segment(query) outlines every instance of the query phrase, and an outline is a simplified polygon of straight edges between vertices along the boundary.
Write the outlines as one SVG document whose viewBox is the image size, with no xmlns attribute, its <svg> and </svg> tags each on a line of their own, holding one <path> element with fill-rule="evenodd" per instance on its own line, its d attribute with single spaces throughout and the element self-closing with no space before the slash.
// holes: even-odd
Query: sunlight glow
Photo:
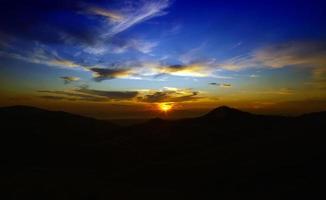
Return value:
<svg viewBox="0 0 326 200">
<path fill-rule="evenodd" d="M 164 112 L 165 112 L 165 113 L 169 111 L 173 108 L 173 104 L 169 103 L 160 103 L 159 105 L 159 109 Z"/>
</svg>

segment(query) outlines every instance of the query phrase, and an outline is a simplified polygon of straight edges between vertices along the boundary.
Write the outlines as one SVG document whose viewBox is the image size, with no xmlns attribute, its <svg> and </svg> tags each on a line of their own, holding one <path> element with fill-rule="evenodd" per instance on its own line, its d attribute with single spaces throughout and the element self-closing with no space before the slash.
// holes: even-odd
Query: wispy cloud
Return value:
<svg viewBox="0 0 326 200">
<path fill-rule="evenodd" d="M 118 69 L 100 68 L 90 68 L 90 71 L 95 72 L 93 73 L 94 79 L 94 80 L 99 82 L 104 80 L 108 80 L 118 78 L 125 78 L 130 76 L 133 74 L 132 70 L 128 69 Z"/>
<path fill-rule="evenodd" d="M 78 100 L 77 98 L 73 98 L 64 96 L 60 96 L 48 95 L 43 95 L 38 97 L 40 97 L 40 98 L 48 100 L 57 100 L 55 101 L 60 100 L 74 101 Z"/>
<path fill-rule="evenodd" d="M 256 74 L 252 74 L 248 76 L 251 78 L 257 78 L 261 76 Z"/>
<path fill-rule="evenodd" d="M 249 54 L 235 57 L 224 62 L 220 64 L 221 68 L 232 70 L 240 70 L 250 68 L 261 68 L 265 67 L 272 68 L 281 68 L 291 66 L 310 67 L 310 68 L 326 66 L 326 43 L 322 42 L 290 42 L 280 44 L 272 45 L 256 50 Z"/>
<path fill-rule="evenodd" d="M 220 83 L 210 82 L 212 83 L 208 83 L 211 85 L 220 87 L 225 88 L 233 87 L 232 86 L 232 85 L 228 83 Z"/>
<path fill-rule="evenodd" d="M 80 80 L 80 78 L 79 77 L 71 76 L 61 76 L 63 77 L 59 77 L 65 82 L 63 83 L 67 84 Z"/>
<path fill-rule="evenodd" d="M 209 61 L 201 63 L 195 63 L 187 65 L 166 65 L 160 61 L 153 62 L 141 61 L 135 62 L 113 63 L 114 67 L 102 68 L 95 67 L 93 68 L 88 68 L 92 73 L 93 71 L 94 80 L 99 81 L 108 80 L 117 78 L 134 79 L 149 79 L 147 78 L 157 79 L 160 77 L 169 76 L 192 77 L 210 77 L 228 79 L 232 77 L 226 76 L 221 76 L 216 74 L 216 70 L 215 63 Z"/>
<path fill-rule="evenodd" d="M 195 101 L 202 98 L 198 96 L 199 92 L 195 91 L 193 91 L 190 89 L 182 89 L 165 87 L 164 90 L 156 91 L 149 91 L 149 94 L 144 94 L 143 96 L 137 97 L 138 101 L 150 103 L 169 102 L 178 102 Z"/>
<path fill-rule="evenodd" d="M 146 1 L 118 1 L 114 3 L 73 1 L 60 4 L 54 2 L 44 3 L 37 2 L 19 5 L 13 2 L 5 6 L 12 9 L 10 13 L 2 12 L 6 14 L 5 26 L 2 26 L 0 32 L 0 47 L 4 47 L 0 53 L 1 55 L 33 63 L 66 68 L 84 68 L 82 62 L 88 63 L 88 60 L 95 60 L 94 55 L 99 57 L 95 59 L 101 60 L 108 54 L 120 54 L 134 51 L 146 54 L 150 54 L 158 44 L 157 40 L 150 40 L 140 37 L 132 37 L 118 36 L 118 34 L 155 17 L 166 14 L 166 10 L 170 5 L 170 0 L 150 0 Z M 46 54 L 33 51 L 39 47 L 34 42 L 37 41 L 49 50 Z M 56 20 L 59 18 L 52 16 L 61 16 L 63 9 L 69 16 L 63 21 Z M 26 26 L 31 28 L 22 28 L 21 23 L 22 18 Z M 9 50 L 8 45 L 12 45 L 15 48 Z M 56 52 L 56 55 L 52 55 L 49 52 Z M 91 62 L 91 66 L 97 64 Z M 31 16 L 26 19 L 26 15 Z M 4 12 L 7 8 L 3 8 Z"/>
<path fill-rule="evenodd" d="M 291 65 L 304 65 L 308 67 L 315 67 L 326 66 L 326 43 L 306 42 L 293 42 L 291 43 L 282 44 L 273 46 L 262 49 L 254 53 L 254 57 L 257 62 L 261 63 L 266 66 L 274 68 L 279 68 Z"/>
<path fill-rule="evenodd" d="M 158 75 L 165 75 L 165 74 L 177 76 L 182 76 L 199 77 L 203 77 L 212 76 L 212 69 L 205 65 L 200 63 L 196 64 L 184 65 L 178 65 L 162 66 L 155 69 L 156 70 L 158 71 Z"/>
<path fill-rule="evenodd" d="M 134 91 L 121 91 L 99 90 L 91 89 L 87 87 L 82 87 L 64 91 L 56 90 L 40 90 L 36 92 L 43 94 L 38 97 L 50 100 L 58 100 L 81 101 L 104 102 L 116 101 L 119 102 L 125 101 L 127 102 L 158 103 L 162 102 L 179 103 L 183 102 L 196 101 L 201 99 L 204 97 L 199 96 L 199 92 L 191 89 L 186 89 L 169 87 L 165 87 L 161 90 L 154 90 L 146 89 Z"/>
<path fill-rule="evenodd" d="M 86 87 L 66 91 L 44 90 L 40 90 L 36 92 L 47 94 L 39 97 L 54 100 L 69 100 L 92 101 L 98 102 L 109 101 L 129 101 L 136 97 L 139 93 L 138 91 L 114 91 L 98 90 L 90 89 Z"/>
<path fill-rule="evenodd" d="M 136 5 L 131 5 L 127 8 L 122 9 L 118 11 L 116 11 L 100 8 L 92 8 L 88 9 L 91 13 L 95 15 L 99 15 L 106 18 L 108 22 L 108 26 L 106 32 L 101 36 L 106 37 L 111 37 L 132 27 L 136 25 L 152 18 L 158 16 L 165 14 L 166 12 L 164 11 L 170 4 L 169 0 L 158 0 L 156 1 L 151 0 L 145 1 Z"/>
<path fill-rule="evenodd" d="M 117 42 L 113 40 L 111 43 L 112 45 L 108 48 L 107 49 L 109 53 L 120 54 L 124 53 L 131 50 L 137 51 L 146 54 L 151 53 L 154 48 L 158 45 L 158 42 L 154 41 L 148 41 L 141 39 L 127 39 L 129 40 L 125 40 Z"/>
<path fill-rule="evenodd" d="M 184 64 L 186 64 L 186 65 L 194 62 L 198 62 L 199 58 L 200 59 L 199 55 L 200 53 L 206 45 L 206 43 L 202 43 L 202 44 L 195 48 L 193 48 L 184 53 L 180 55 L 178 59 Z"/>
<path fill-rule="evenodd" d="M 97 90 L 86 88 L 82 88 L 75 91 L 82 93 L 98 96 L 107 98 L 113 100 L 129 100 L 137 96 L 138 94 L 138 92 L 136 91 L 111 91 Z"/>
<path fill-rule="evenodd" d="M 58 55 L 56 51 L 51 51 L 45 50 L 41 47 L 37 47 L 30 51 L 30 52 L 26 51 L 22 52 L 14 52 L 0 51 L 0 56 L 2 56 L 20 60 L 31 63 L 40 64 L 64 68 L 85 68 L 85 67 L 79 64 L 78 64 L 74 61 L 62 58 Z"/>
<path fill-rule="evenodd" d="M 39 90 L 38 93 L 43 93 L 46 95 L 41 95 L 40 97 L 45 99 L 54 100 L 62 100 L 77 101 L 75 100 L 84 101 L 93 101 L 98 102 L 103 101 L 107 101 L 107 99 L 102 97 L 92 95 L 81 93 L 75 90 L 65 91 L 47 90 Z"/>
<path fill-rule="evenodd" d="M 114 23 L 118 23 L 123 21 L 124 20 L 124 16 L 123 16 L 119 13 L 118 12 L 103 8 L 93 6 L 95 7 L 92 7 L 88 8 L 88 12 L 91 14 L 98 15 L 103 17 L 107 19 L 108 21 L 109 22 Z"/>
</svg>

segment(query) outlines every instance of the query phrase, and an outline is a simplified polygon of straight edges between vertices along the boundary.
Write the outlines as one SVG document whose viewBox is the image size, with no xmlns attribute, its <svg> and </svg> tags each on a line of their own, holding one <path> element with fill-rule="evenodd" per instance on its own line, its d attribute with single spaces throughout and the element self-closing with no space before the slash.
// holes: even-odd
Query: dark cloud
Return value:
<svg viewBox="0 0 326 200">
<path fill-rule="evenodd" d="M 131 75 L 131 71 L 128 69 L 118 69 L 100 68 L 90 68 L 91 71 L 94 72 L 94 80 L 99 82 L 104 80 L 108 80 L 116 78 L 126 77 L 130 75 Z"/>
<path fill-rule="evenodd" d="M 199 63 L 194 63 L 187 65 L 174 65 L 162 66 L 158 67 L 157 71 L 160 72 L 155 76 L 157 77 L 169 74 L 169 75 L 184 76 L 202 77 L 206 77 L 212 75 L 212 70 L 211 63 L 204 63 L 206 62 L 201 63 L 197 62 Z"/>
<path fill-rule="evenodd" d="M 77 93 L 74 91 L 58 91 L 44 90 L 40 90 L 39 93 L 43 93 L 52 94 L 50 95 L 40 96 L 43 98 L 45 98 L 55 100 L 75 100 L 94 101 L 98 101 L 96 102 L 108 100 L 106 98 L 100 97 L 95 96 L 81 93 Z"/>
<path fill-rule="evenodd" d="M 171 97 L 169 100 L 169 101 L 174 102 L 181 102 L 190 101 L 194 101 L 199 99 L 202 98 L 197 96 L 198 93 L 194 92 L 194 93 L 190 95 L 186 95 L 177 97 Z"/>
<path fill-rule="evenodd" d="M 79 77 L 69 76 L 61 76 L 63 77 L 59 77 L 65 82 L 63 83 L 68 84 L 72 82 L 78 81 L 80 78 Z"/>
<path fill-rule="evenodd" d="M 130 100 L 137 96 L 139 92 L 135 91 L 111 91 L 97 90 L 89 89 L 86 87 L 82 88 L 69 91 L 65 91 L 45 90 L 40 90 L 36 92 L 49 94 L 51 95 L 45 95 L 41 97 L 44 98 L 55 100 L 75 100 L 94 101 L 98 101 L 96 102 L 111 100 Z"/>
<path fill-rule="evenodd" d="M 184 70 L 185 69 L 189 67 L 185 65 L 171 65 L 166 67 L 167 71 L 171 72 L 175 72 Z"/>
<path fill-rule="evenodd" d="M 52 90 L 54 91 L 50 90 L 40 90 L 36 92 L 42 93 L 46 93 L 60 95 L 64 95 L 73 97 L 88 98 L 94 98 L 94 96 L 80 93 L 76 93 L 73 91 L 58 91 Z"/>
<path fill-rule="evenodd" d="M 162 102 L 166 101 L 169 97 L 171 93 L 172 92 L 155 92 L 154 94 L 146 95 L 143 97 L 141 97 L 137 98 L 141 101 L 150 103 L 157 102 Z"/>
<path fill-rule="evenodd" d="M 178 72 L 180 72 L 189 68 L 189 66 L 185 65 L 171 65 L 162 67 L 161 66 L 160 73 L 156 74 L 155 77 L 156 78 L 166 75 L 171 74 Z"/>
<path fill-rule="evenodd" d="M 201 97 L 196 96 L 199 94 L 199 93 L 195 91 L 184 90 L 176 91 L 171 91 L 167 90 L 169 91 L 158 91 L 152 94 L 145 95 L 144 97 L 138 97 L 138 100 L 144 102 L 150 103 L 163 102 L 181 102 L 197 100 Z"/>
<path fill-rule="evenodd" d="M 212 82 L 208 84 L 221 87 L 232 87 L 232 85 L 227 83 L 218 83 Z"/>
<path fill-rule="evenodd" d="M 81 93 L 89 94 L 90 95 L 94 95 L 107 98 L 113 100 L 127 100 L 132 99 L 138 95 L 138 92 L 136 91 L 113 91 L 95 90 L 86 88 L 82 88 L 78 90 L 75 90 Z"/>
<path fill-rule="evenodd" d="M 76 98 L 72 98 L 61 96 L 44 95 L 43 96 L 39 96 L 40 98 L 50 100 L 63 100 L 74 101 L 78 100 Z"/>
</svg>

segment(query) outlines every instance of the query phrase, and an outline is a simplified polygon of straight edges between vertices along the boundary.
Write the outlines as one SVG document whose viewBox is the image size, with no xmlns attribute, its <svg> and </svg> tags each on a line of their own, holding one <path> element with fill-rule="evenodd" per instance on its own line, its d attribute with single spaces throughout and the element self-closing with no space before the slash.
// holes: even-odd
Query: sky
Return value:
<svg viewBox="0 0 326 200">
<path fill-rule="evenodd" d="M 310 0 L 302 1 L 283 0 L 263 1 L 159 0 L 96 0 L 92 1 L 34 0 L 3 0 L 0 9 L 0 106 L 21 105 L 35 106 L 52 110 L 61 110 L 104 119 L 121 118 L 145 118 L 156 117 L 177 118 L 198 116 L 218 106 L 225 105 L 256 113 L 292 115 L 326 110 L 326 2 Z M 170 108 L 169 113 L 163 108 Z"/>
</svg>

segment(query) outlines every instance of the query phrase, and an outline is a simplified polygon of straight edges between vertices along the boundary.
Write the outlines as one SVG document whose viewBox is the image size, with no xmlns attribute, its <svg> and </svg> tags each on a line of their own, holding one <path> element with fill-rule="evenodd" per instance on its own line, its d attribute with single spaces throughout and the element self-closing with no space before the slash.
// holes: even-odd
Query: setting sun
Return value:
<svg viewBox="0 0 326 200">
<path fill-rule="evenodd" d="M 170 111 L 173 107 L 174 106 L 170 103 L 160 103 L 159 105 L 159 109 L 164 112 L 166 112 Z"/>
</svg>

